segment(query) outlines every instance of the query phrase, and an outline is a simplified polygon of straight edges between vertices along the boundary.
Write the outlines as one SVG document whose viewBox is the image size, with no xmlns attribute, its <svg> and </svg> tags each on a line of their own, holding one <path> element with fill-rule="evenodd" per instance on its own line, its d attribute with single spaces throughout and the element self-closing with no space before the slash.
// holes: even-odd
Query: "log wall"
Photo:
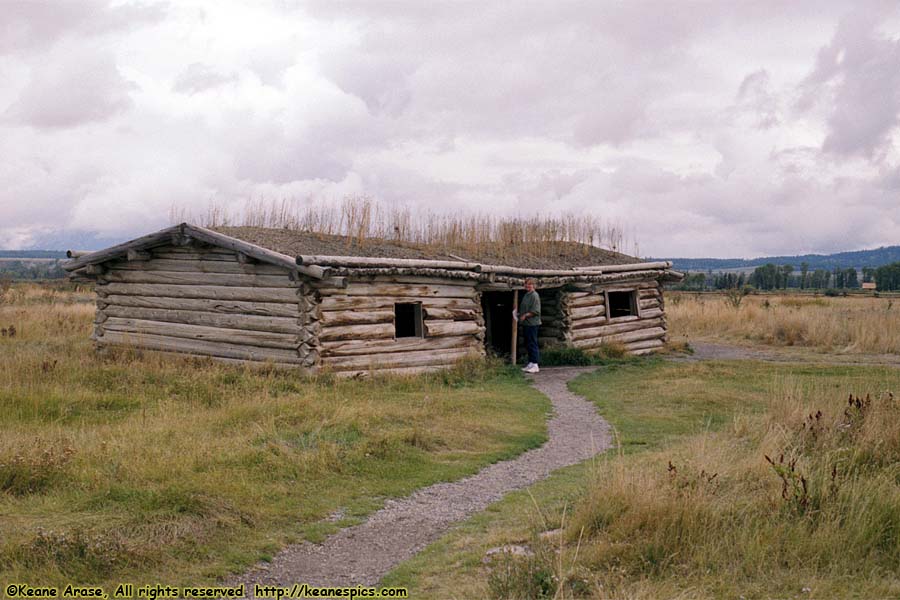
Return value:
<svg viewBox="0 0 900 600">
<path fill-rule="evenodd" d="M 582 286 L 580 290 L 563 292 L 560 299 L 560 308 L 563 316 L 565 344 L 589 351 L 594 350 L 607 343 L 622 343 L 630 354 L 646 354 L 662 347 L 667 339 L 667 323 L 664 315 L 661 288 L 656 280 L 648 279 L 625 284 Z M 610 318 L 607 314 L 606 300 L 608 291 L 633 291 L 637 292 L 638 315 Z"/>
<path fill-rule="evenodd" d="M 465 356 L 484 356 L 484 322 L 479 289 L 486 284 L 474 279 L 368 273 L 347 270 L 340 280 L 307 279 L 281 266 L 265 264 L 224 248 L 168 245 L 91 267 L 98 297 L 93 339 L 101 346 L 120 345 L 205 356 L 234 361 L 263 361 L 309 369 L 323 368 L 344 375 L 383 371 L 410 373 L 446 368 Z M 541 349 L 564 344 L 590 351 L 610 342 L 622 343 L 633 354 L 645 354 L 663 346 L 667 335 L 662 296 L 654 273 L 606 283 L 578 283 L 538 290 L 542 303 Z M 423 336 L 395 339 L 394 307 L 397 303 L 421 303 Z M 606 292 L 636 290 L 638 315 L 609 319 L 606 312 Z"/>
<path fill-rule="evenodd" d="M 321 328 L 319 336 L 322 367 L 342 375 L 353 375 L 372 372 L 386 372 L 413 373 L 449 367 L 464 356 L 484 356 L 484 325 L 479 293 L 474 281 L 387 276 L 351 279 L 345 288 L 317 288 Z M 395 338 L 394 303 L 422 303 L 423 337 Z"/>
<path fill-rule="evenodd" d="M 128 260 L 124 258 L 104 263 L 96 273 L 97 309 L 93 339 L 101 346 L 126 345 L 154 350 L 245 361 L 263 361 L 296 367 L 315 368 L 319 361 L 318 346 L 319 316 L 313 288 L 282 267 L 257 262 L 222 248 L 162 246 Z"/>
</svg>

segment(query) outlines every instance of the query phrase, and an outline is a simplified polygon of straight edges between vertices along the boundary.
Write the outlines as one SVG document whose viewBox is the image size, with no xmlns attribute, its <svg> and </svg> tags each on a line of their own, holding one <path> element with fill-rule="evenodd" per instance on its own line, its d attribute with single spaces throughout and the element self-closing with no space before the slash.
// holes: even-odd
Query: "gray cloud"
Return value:
<svg viewBox="0 0 900 600">
<path fill-rule="evenodd" d="M 132 103 L 129 93 L 135 86 L 122 77 L 111 54 L 89 48 L 66 48 L 49 52 L 46 61 L 34 66 L 31 71 L 30 80 L 17 99 L 4 113 L 4 117 L 13 121 L 39 128 L 64 128 L 104 120 L 130 107 Z"/>
<path fill-rule="evenodd" d="M 817 101 L 828 101 L 828 134 L 823 143 L 823 150 L 840 155 L 858 155 L 879 160 L 884 157 L 885 148 L 890 142 L 889 137 L 900 117 L 900 39 L 887 38 L 878 33 L 878 26 L 886 16 L 900 14 L 894 5 L 891 9 L 873 10 L 857 10 L 842 19 L 831 43 L 819 52 L 814 69 L 805 82 L 800 107 L 807 108 Z"/>
<path fill-rule="evenodd" d="M 87 0 L 56 2 L 41 0 L 5 0 L 3 4 L 3 24 L 0 28 L 0 54 L 11 53 L 26 55 L 42 50 L 65 38 L 94 37 L 101 35 L 128 32 L 147 25 L 161 22 L 166 15 L 166 6 L 161 3 L 133 3 L 113 6 L 102 0 Z"/>
<path fill-rule="evenodd" d="M 591 2 L 402 2 L 212 3 L 200 9 L 176 2 L 168 6 L 90 2 L 60 4 L 18 3 L 0 30 L 0 74 L 8 83 L 0 93 L 0 245 L 54 239 L 59 230 L 125 238 L 165 224 L 173 203 L 201 215 L 210 201 L 235 209 L 249 199 L 339 202 L 345 194 L 364 195 L 425 210 L 474 210 L 509 214 L 591 212 L 633 228 L 646 254 L 713 255 L 835 250 L 894 242 L 900 235 L 895 199 L 900 161 L 894 142 L 898 109 L 897 40 L 886 32 L 884 5 L 863 3 L 848 16 L 845 2 L 760 2 L 751 3 Z"/>
</svg>

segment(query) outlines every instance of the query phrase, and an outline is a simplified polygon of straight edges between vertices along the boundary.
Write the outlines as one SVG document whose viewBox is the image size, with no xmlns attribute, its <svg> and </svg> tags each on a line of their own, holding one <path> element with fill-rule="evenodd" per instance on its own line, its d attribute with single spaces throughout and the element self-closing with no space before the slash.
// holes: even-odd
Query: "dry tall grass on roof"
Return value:
<svg viewBox="0 0 900 600">
<path fill-rule="evenodd" d="M 217 207 L 212 207 L 200 221 L 205 227 L 293 256 L 299 254 L 320 254 L 404 258 L 455 259 L 459 257 L 489 264 L 501 264 L 529 268 L 559 268 L 605 264 L 621 264 L 639 262 L 637 258 L 618 252 L 625 242 L 622 228 L 592 215 L 565 214 L 555 217 L 504 218 L 490 215 L 414 213 L 408 208 L 386 206 L 365 198 L 350 198 L 339 205 L 249 202 L 242 214 L 236 217 Z M 173 211 L 173 220 L 189 220 L 183 211 Z"/>
</svg>

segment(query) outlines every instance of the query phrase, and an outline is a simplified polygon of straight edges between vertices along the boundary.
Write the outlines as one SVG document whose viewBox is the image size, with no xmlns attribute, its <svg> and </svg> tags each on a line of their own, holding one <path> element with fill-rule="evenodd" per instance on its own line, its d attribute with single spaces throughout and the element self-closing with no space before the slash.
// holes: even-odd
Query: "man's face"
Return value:
<svg viewBox="0 0 900 600">
<path fill-rule="evenodd" d="M 533 282 L 526 282 L 525 285 L 525 290 L 528 292 L 534 291 L 535 286 Z"/>
</svg>

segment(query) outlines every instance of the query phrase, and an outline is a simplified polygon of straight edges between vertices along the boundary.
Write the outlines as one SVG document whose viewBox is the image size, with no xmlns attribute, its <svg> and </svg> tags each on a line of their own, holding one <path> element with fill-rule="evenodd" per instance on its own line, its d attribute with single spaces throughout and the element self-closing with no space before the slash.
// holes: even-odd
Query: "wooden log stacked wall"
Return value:
<svg viewBox="0 0 900 600">
<path fill-rule="evenodd" d="M 565 336 L 566 344 L 589 351 L 596 349 L 606 343 L 622 343 L 630 354 L 646 354 L 662 347 L 667 339 L 667 323 L 663 312 L 662 293 L 657 280 L 644 280 L 626 285 L 596 286 L 581 286 L 582 290 L 564 292 L 560 303 L 567 327 Z M 638 315 L 608 318 L 605 292 L 635 290 L 637 294 L 636 301 L 639 307 Z"/>
<path fill-rule="evenodd" d="M 479 295 L 474 281 L 416 277 L 374 276 L 351 279 L 346 288 L 319 287 L 321 319 L 320 343 L 322 367 L 343 375 L 351 375 L 382 371 L 413 373 L 441 369 L 452 365 L 461 358 L 473 355 L 484 356 L 484 324 Z M 395 303 L 422 303 L 423 337 L 395 338 Z"/>
<path fill-rule="evenodd" d="M 309 284 L 294 280 L 287 269 L 246 259 L 237 253 L 216 247 L 162 246 L 143 254 L 104 263 L 98 268 L 96 289 L 98 296 L 94 338 L 99 345 L 129 345 L 153 350 L 207 356 L 225 360 L 265 361 L 287 366 L 311 368 L 318 364 L 318 316 L 313 289 Z"/>
</svg>

